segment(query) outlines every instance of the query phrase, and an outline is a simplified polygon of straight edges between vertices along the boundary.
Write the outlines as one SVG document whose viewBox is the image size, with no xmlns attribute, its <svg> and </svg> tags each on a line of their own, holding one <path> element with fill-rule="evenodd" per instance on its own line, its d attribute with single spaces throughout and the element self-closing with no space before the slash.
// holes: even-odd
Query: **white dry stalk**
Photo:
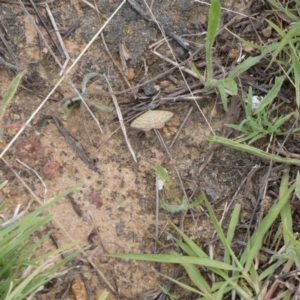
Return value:
<svg viewBox="0 0 300 300">
<path fill-rule="evenodd" d="M 22 204 L 18 204 L 14 212 L 14 213 L 13 217 L 2 224 L 2 228 L 4 228 L 9 225 L 11 224 L 22 217 L 28 210 L 33 202 L 32 200 L 23 211 L 19 213 L 19 212 L 21 205 Z"/>
<path fill-rule="evenodd" d="M 18 159 L 16 159 L 16 161 L 25 167 L 33 172 L 41 182 L 44 187 L 44 200 L 45 202 L 47 191 L 47 187 L 41 176 L 32 168 L 23 162 Z"/>
<path fill-rule="evenodd" d="M 56 33 L 57 37 L 65 56 L 66 56 L 66 59 L 62 67 L 62 69 L 59 75 L 62 76 L 68 63 L 70 59 L 70 57 L 66 48 L 63 40 L 60 33 L 58 28 L 54 19 L 51 11 L 47 3 L 45 3 L 45 7 L 52 24 L 53 27 Z"/>
<path fill-rule="evenodd" d="M 133 149 L 127 136 L 127 134 L 123 118 L 122 113 L 119 107 L 118 102 L 115 95 L 114 94 L 108 79 L 104 73 L 104 76 L 108 84 L 109 91 L 110 91 L 113 102 L 115 106 L 118 117 L 123 134 L 127 145 L 130 152 L 135 162 L 137 163 L 137 160 Z"/>
<path fill-rule="evenodd" d="M 209 122 L 199 105 L 195 98 L 194 94 L 190 88 L 184 75 L 182 69 L 178 66 L 178 69 L 185 83 L 185 84 L 189 91 L 190 95 L 191 95 L 196 106 L 200 112 L 208 126 L 212 134 L 215 135 L 215 133 Z M 161 28 L 159 24 L 159 22 L 157 22 L 157 26 L 158 26 L 162 34 L 163 35 L 167 45 L 170 50 L 171 53 L 176 64 L 179 65 L 177 61 L 176 57 L 172 48 L 168 41 L 168 40 L 164 32 Z M 156 20 L 156 18 L 153 14 L 149 6 L 145 0 L 144 1 L 144 2 L 151 14 L 154 19 Z"/>
<path fill-rule="evenodd" d="M 187 73 L 195 78 L 199 79 L 198 78 L 198 76 L 190 69 L 186 67 L 182 66 L 180 66 L 175 60 L 175 62 L 172 60 L 161 54 L 155 50 L 152 50 L 151 52 L 156 55 L 163 60 L 164 60 L 174 66 L 178 67 L 178 69 Z"/>
<path fill-rule="evenodd" d="M 22 184 L 32 196 L 35 200 L 36 201 L 42 206 L 43 204 L 40 200 L 39 198 L 26 183 L 20 176 L 9 164 L 4 158 L 1 158 L 2 160 L 7 166 L 15 176 Z"/>
<path fill-rule="evenodd" d="M 25 128 L 32 120 L 41 109 L 54 92 L 64 79 L 65 75 L 69 73 L 74 67 L 89 48 L 92 44 L 98 37 L 99 35 L 113 18 L 125 3 L 126 1 L 127 0 L 123 0 L 123 1 L 118 7 L 115 11 L 110 17 L 98 31 L 91 40 L 85 47 L 65 73 L 63 77 L 61 77 L 53 88 L 48 94 L 46 97 L 27 120 L 24 127 L 21 128 L 14 137 L 2 151 L 0 155 L 0 158 L 3 158 L 4 155 L 25 129 Z M 82 102 L 85 103 L 85 101 Z M 18 1 L 21 2 L 20 0 Z"/>
<path fill-rule="evenodd" d="M 87 1 L 85 0 L 79 0 L 89 6 L 93 9 L 97 11 L 97 8 L 93 5 Z"/>
</svg>

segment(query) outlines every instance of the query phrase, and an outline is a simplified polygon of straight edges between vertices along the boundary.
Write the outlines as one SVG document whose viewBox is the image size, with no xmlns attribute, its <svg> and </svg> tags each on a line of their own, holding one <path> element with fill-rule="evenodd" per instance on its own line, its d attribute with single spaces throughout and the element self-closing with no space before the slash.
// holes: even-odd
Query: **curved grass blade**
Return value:
<svg viewBox="0 0 300 300">
<path fill-rule="evenodd" d="M 218 136 L 212 136 L 207 139 L 211 142 L 215 142 L 235 149 L 252 154 L 267 160 L 271 160 L 277 162 L 288 164 L 300 165 L 300 160 L 291 158 L 285 158 L 272 154 L 266 152 L 257 148 L 247 145 L 241 144 L 226 138 Z"/>
<path fill-rule="evenodd" d="M 91 79 L 100 75 L 97 73 L 88 73 L 84 75 L 81 86 L 81 92 L 84 93 L 85 93 L 87 84 L 89 81 Z"/>
</svg>

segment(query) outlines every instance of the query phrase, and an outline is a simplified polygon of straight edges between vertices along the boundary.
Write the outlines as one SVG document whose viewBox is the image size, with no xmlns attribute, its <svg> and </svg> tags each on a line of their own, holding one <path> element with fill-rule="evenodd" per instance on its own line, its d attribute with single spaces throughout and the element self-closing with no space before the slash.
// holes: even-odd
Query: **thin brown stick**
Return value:
<svg viewBox="0 0 300 300">
<path fill-rule="evenodd" d="M 29 0 L 36 13 L 38 17 L 45 29 L 53 43 L 60 54 L 63 58 L 66 58 L 65 55 L 54 38 L 50 30 L 44 20 L 37 8 L 34 1 L 33 0 Z"/>
<path fill-rule="evenodd" d="M 9 52 L 15 63 L 17 70 L 22 70 L 22 68 L 19 61 L 13 51 L 9 44 L 6 40 L 0 28 L 0 37 L 8 52 Z"/>
<path fill-rule="evenodd" d="M 62 134 L 66 139 L 69 144 L 76 153 L 89 168 L 98 173 L 100 172 L 92 162 L 90 158 L 87 157 L 84 153 L 77 145 L 73 140 L 68 133 L 61 124 L 58 118 L 52 113 L 51 114 L 51 115 L 56 125 Z"/>
</svg>

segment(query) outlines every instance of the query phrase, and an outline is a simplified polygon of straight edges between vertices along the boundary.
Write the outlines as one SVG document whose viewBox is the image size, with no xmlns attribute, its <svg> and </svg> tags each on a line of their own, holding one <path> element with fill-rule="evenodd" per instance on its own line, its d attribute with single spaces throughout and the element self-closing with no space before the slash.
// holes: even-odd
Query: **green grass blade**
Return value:
<svg viewBox="0 0 300 300">
<path fill-rule="evenodd" d="M 248 118 L 252 117 L 252 113 L 253 99 L 253 91 L 251 85 L 248 90 L 248 92 L 247 103 L 245 99 L 243 100 L 244 110 L 245 108 L 246 117 Z"/>
<path fill-rule="evenodd" d="M 285 34 L 285 32 L 278 26 L 270 20 L 266 19 L 266 22 L 279 34 L 283 37 Z"/>
<path fill-rule="evenodd" d="M 185 289 L 186 289 L 186 290 L 199 295 L 206 296 L 203 293 L 196 289 L 175 279 L 170 277 L 163 274 L 160 275 L 175 283 L 179 286 Z"/>
<path fill-rule="evenodd" d="M 228 78 L 232 78 L 232 79 L 236 78 L 253 66 L 257 64 L 260 60 L 273 51 L 277 48 L 278 44 L 279 43 L 275 43 L 275 44 L 268 45 L 268 47 L 262 50 L 261 54 L 257 56 L 253 57 L 249 57 L 244 61 L 233 69 L 229 74 L 227 77 Z"/>
<path fill-rule="evenodd" d="M 107 291 L 104 291 L 98 299 L 99 300 L 105 300 L 109 294 Z"/>
<path fill-rule="evenodd" d="M 186 244 L 182 242 L 179 240 L 175 239 L 177 245 L 181 248 L 183 252 L 187 254 L 189 256 L 196 257 L 198 256 L 197 253 L 192 250 L 191 247 L 190 247 Z"/>
<path fill-rule="evenodd" d="M 231 258 L 233 259 L 239 270 L 242 270 L 242 266 L 237 258 L 234 253 L 229 244 L 221 227 L 214 213 L 213 209 L 209 203 L 207 199 L 205 199 L 207 209 L 212 222 L 215 229 L 225 249 L 228 253 L 230 253 Z M 229 263 L 226 264 L 230 265 Z"/>
<path fill-rule="evenodd" d="M 56 203 L 63 198 L 74 191 L 77 188 L 83 184 L 83 182 L 79 182 L 79 183 L 63 192 L 59 195 L 50 200 L 43 205 L 24 217 L 19 220 L 13 224 L 2 230 L 0 230 L 0 238 L 2 238 L 1 243 L 3 244 L 10 238 L 6 236 L 8 235 L 8 233 L 12 234 L 15 236 L 21 233 L 24 227 L 25 229 L 27 225 L 27 224 L 31 224 L 36 217 L 42 212 L 49 208 L 52 205 Z"/>
<path fill-rule="evenodd" d="M 241 206 L 240 204 L 236 204 L 234 208 L 234 210 L 231 216 L 230 223 L 228 228 L 227 237 L 227 241 L 230 246 L 235 234 L 235 230 L 239 221 L 239 216 L 241 208 Z M 224 258 L 224 262 L 228 264 L 230 264 L 230 252 L 225 249 Z"/>
<path fill-rule="evenodd" d="M 291 113 L 283 117 L 282 117 L 275 121 L 274 125 L 271 127 L 272 131 L 277 133 L 280 127 L 288 120 L 294 115 L 294 112 L 291 112 Z M 295 129 L 297 129 L 296 127 Z"/>
<path fill-rule="evenodd" d="M 213 72 L 212 53 L 212 49 L 219 25 L 221 13 L 221 9 L 220 2 L 217 0 L 211 0 L 210 10 L 209 11 L 208 26 L 205 47 L 206 45 L 206 53 L 207 75 L 207 80 L 209 80 L 213 78 Z"/>
<path fill-rule="evenodd" d="M 229 147 L 245 152 L 255 155 L 264 159 L 287 164 L 291 164 L 298 165 L 300 164 L 300 160 L 296 159 L 289 158 L 285 158 L 272 154 L 270 154 L 264 151 L 254 147 L 247 145 L 241 144 L 226 138 L 218 136 L 212 136 L 208 138 L 210 142 L 216 142 Z"/>
<path fill-rule="evenodd" d="M 280 0 L 279 2 L 274 0 L 267 0 L 268 3 L 277 11 L 281 12 L 293 21 L 298 21 L 298 17 L 294 14 L 292 12 L 289 8 L 285 9 L 282 7 L 282 3 L 280 6 Z M 296 0 L 296 1 L 299 6 L 299 0 Z"/>
<path fill-rule="evenodd" d="M 284 259 L 280 259 L 282 260 L 279 260 L 275 263 L 274 263 L 270 266 L 264 270 L 262 272 L 258 277 L 257 280 L 263 282 L 264 280 L 265 279 L 272 274 L 274 274 L 274 272 L 276 269 L 278 270 L 280 266 L 286 262 L 286 260 Z"/>
<path fill-rule="evenodd" d="M 222 85 L 218 85 L 218 88 L 221 98 L 224 109 L 226 111 L 228 110 L 227 97 L 226 91 L 224 86 Z"/>
<path fill-rule="evenodd" d="M 283 195 L 276 204 L 272 206 L 268 213 L 261 222 L 251 237 L 250 241 L 243 254 L 240 260 L 242 264 L 246 263 L 245 269 L 249 271 L 255 257 L 259 251 L 262 245 L 262 241 L 266 233 L 270 228 L 280 213 L 280 212 L 289 200 L 289 199 L 295 188 L 295 183 L 289 188 L 287 189 L 286 194 Z"/>
<path fill-rule="evenodd" d="M 300 21 L 297 21 L 285 35 L 280 42 L 278 46 L 273 53 L 271 61 L 269 65 L 270 65 L 273 63 L 280 52 L 283 51 L 284 47 L 288 45 L 291 42 L 292 38 L 298 35 L 300 28 Z"/>
<path fill-rule="evenodd" d="M 271 90 L 269 92 L 264 98 L 261 102 L 258 107 L 255 111 L 256 116 L 257 115 L 265 109 L 265 107 L 269 105 L 274 99 L 278 94 L 281 88 L 281 86 L 283 82 L 286 78 L 286 76 L 275 77 L 275 83 Z"/>
<path fill-rule="evenodd" d="M 185 242 L 198 257 L 203 258 L 209 258 L 209 257 L 196 243 L 192 240 L 182 231 L 170 221 L 170 223 L 172 226 L 183 239 Z"/>
<path fill-rule="evenodd" d="M 109 254 L 106 256 L 111 257 L 126 259 L 130 259 L 146 261 L 154 262 L 167 263 L 189 264 L 200 265 L 204 267 L 213 268 L 217 268 L 221 270 L 238 270 L 236 267 L 229 265 L 225 263 L 213 260 L 209 258 L 203 258 L 183 256 L 172 255 L 160 254 Z"/>
<path fill-rule="evenodd" d="M 6 253 L 10 253 L 13 254 L 16 248 L 21 244 L 30 238 L 31 235 L 40 228 L 47 223 L 52 219 L 52 215 L 49 215 L 41 219 L 37 218 L 32 219 L 33 224 L 28 223 L 18 229 L 19 230 L 16 231 L 21 233 L 17 235 L 16 236 L 14 232 L 9 232 L 8 237 L 12 236 L 12 239 L 8 240 L 7 238 L 1 240 L 1 245 L 5 245 L 5 249 L 2 249 L 1 255 L 6 255 Z M 26 230 L 22 230 L 25 226 Z"/>
<path fill-rule="evenodd" d="M 253 299 L 250 297 L 251 293 L 247 293 L 244 289 L 239 283 L 241 278 L 240 276 L 229 277 L 226 281 L 222 281 L 214 283 L 211 289 L 212 291 L 216 291 L 217 293 L 215 293 L 216 297 L 218 297 L 218 292 L 220 289 L 224 288 L 224 283 L 226 287 L 228 285 L 224 291 L 224 292 L 231 291 L 234 289 L 242 298 L 243 299 Z"/>
<path fill-rule="evenodd" d="M 68 261 L 75 257 L 81 251 L 76 251 L 58 263 L 54 263 L 56 258 L 54 256 L 50 261 L 48 260 L 44 263 L 39 266 L 28 276 L 21 281 L 16 287 L 4 300 L 8 300 L 25 299 L 25 297 L 33 293 L 41 286 L 55 276 L 55 272 L 61 267 Z M 54 264 L 53 268 L 47 269 L 47 266 L 51 265 Z M 56 249 L 59 251 L 61 249 Z"/>
<path fill-rule="evenodd" d="M 89 101 L 91 104 L 92 105 L 96 108 L 102 111 L 107 112 L 111 112 L 114 110 L 111 107 L 104 105 L 100 103 L 99 102 Z"/>
<path fill-rule="evenodd" d="M 198 269 L 193 265 L 189 264 L 182 264 L 182 265 L 185 269 L 189 277 L 198 289 L 205 294 L 208 298 L 209 299 L 213 299 L 212 295 L 211 290 L 207 282 L 200 273 Z"/>
<path fill-rule="evenodd" d="M 226 78 L 222 80 L 222 84 L 223 84 L 225 88 L 231 92 L 232 92 L 233 95 L 237 95 L 238 90 L 236 82 L 235 83 L 234 79 L 230 78 Z"/>
<path fill-rule="evenodd" d="M 228 281 L 226 281 L 222 283 L 218 288 L 218 290 L 216 294 L 214 295 L 216 300 L 222 300 L 226 298 L 226 293 L 228 289 L 229 284 Z M 232 288 L 231 289 L 232 291 Z"/>
<path fill-rule="evenodd" d="M 294 51 L 292 55 L 292 62 L 294 77 L 294 81 L 296 96 L 296 103 L 298 108 L 300 108 L 300 71 L 300 62 L 297 54 L 294 53 L 297 51 Z"/>
<path fill-rule="evenodd" d="M 70 244 L 38 257 L 37 258 L 36 250 L 47 237 L 47 234 L 40 239 L 36 243 L 32 243 L 31 236 L 39 228 L 51 220 L 52 215 L 48 215 L 44 217 L 37 216 L 54 203 L 58 201 L 79 186 L 83 184 L 79 182 L 76 186 L 69 189 L 46 203 L 31 213 L 13 223 L 5 228 L 0 228 L 0 279 L 1 283 L 0 288 L 0 299 L 10 300 L 11 299 L 24 299 L 52 277 L 56 269 L 68 260 L 53 264 L 52 259 L 59 253 L 73 246 L 76 243 Z M 22 277 L 22 272 L 26 267 L 31 267 L 33 271 L 26 277 Z M 45 271 L 45 267 L 49 264 L 55 266 Z M 70 256 L 67 259 L 74 257 Z M 46 260 L 42 265 L 40 264 Z"/>
<path fill-rule="evenodd" d="M 12 81 L 7 91 L 3 97 L 3 99 L 0 108 L 0 121 L 2 121 L 3 116 L 5 112 L 5 110 L 7 106 L 13 98 L 21 80 L 24 75 L 26 74 L 27 70 L 24 70 L 16 76 Z"/>
<path fill-rule="evenodd" d="M 300 175 L 299 171 L 297 171 L 296 182 L 295 180 L 296 185 L 295 190 L 295 195 L 296 195 L 299 201 L 300 197 Z"/>
<path fill-rule="evenodd" d="M 203 258 L 208 258 L 209 260 L 209 256 L 193 241 L 182 231 L 171 222 L 170 223 L 173 227 L 183 239 L 186 243 L 191 249 L 191 251 L 192 251 L 198 255 L 196 256 Z M 227 280 L 228 276 L 226 271 L 221 270 L 218 268 L 211 268 L 211 270 L 222 277 Z"/>
<path fill-rule="evenodd" d="M 206 84 L 205 79 L 201 74 L 194 63 L 192 62 L 190 62 L 190 67 L 191 69 L 196 75 L 200 81 L 205 87 Z"/>
<path fill-rule="evenodd" d="M 289 232 L 293 232 L 293 224 L 292 211 L 290 201 L 287 201 L 286 203 L 280 211 L 280 214 L 282 222 L 286 227 L 286 228 Z M 290 169 L 288 166 L 284 171 L 281 181 L 280 185 L 279 194 L 279 199 L 282 199 L 284 195 L 288 194 L 289 180 L 289 173 Z M 288 235 L 284 234 L 283 236 L 285 245 L 288 246 L 290 242 L 290 239 Z M 296 184 L 295 182 L 295 186 L 296 188 Z"/>
<path fill-rule="evenodd" d="M 261 138 L 262 138 L 267 135 L 265 134 L 267 133 L 262 132 L 264 133 L 261 133 L 257 135 L 248 142 L 249 145 L 253 143 Z"/>
</svg>

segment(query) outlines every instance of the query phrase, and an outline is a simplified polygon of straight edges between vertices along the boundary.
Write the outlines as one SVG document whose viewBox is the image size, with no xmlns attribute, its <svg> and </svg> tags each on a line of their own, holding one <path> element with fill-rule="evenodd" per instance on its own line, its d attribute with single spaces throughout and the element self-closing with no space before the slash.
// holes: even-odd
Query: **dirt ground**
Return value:
<svg viewBox="0 0 300 300">
<path fill-rule="evenodd" d="M 192 200 L 204 192 L 214 207 L 218 217 L 222 215 L 224 204 L 230 201 L 255 163 L 255 159 L 245 154 L 222 147 L 216 148 L 210 163 L 200 172 L 212 149 L 207 139 L 211 132 L 204 119 L 191 100 L 155 102 L 156 97 L 166 96 L 183 87 L 184 83 L 180 73 L 176 70 L 135 90 L 115 95 L 127 123 L 126 129 L 138 162 L 133 160 L 121 131 L 104 73 L 115 93 L 128 89 L 124 76 L 132 87 L 144 83 L 169 69 L 170 65 L 152 53 L 149 46 L 162 39 L 161 31 L 142 17 L 126 2 L 103 31 L 103 37 L 112 57 L 108 55 L 102 37 L 98 36 L 70 73 L 70 77 L 79 91 L 84 75 L 92 72 L 100 74 L 91 80 L 87 87 L 89 107 L 101 125 L 102 133 L 86 108 L 75 106 L 67 118 L 62 113 L 63 100 L 76 96 L 67 80 L 63 81 L 20 137 L 3 157 L 42 201 L 58 194 L 82 179 L 85 183 L 70 196 L 50 209 L 70 237 L 82 246 L 92 244 L 91 249 L 86 252 L 119 295 L 110 294 L 110 299 L 146 299 L 144 292 L 158 289 L 167 282 L 157 272 L 170 275 L 176 266 L 104 258 L 104 253 L 154 253 L 156 198 L 154 164 L 161 164 L 166 152 L 154 131 L 145 132 L 132 129 L 129 122 L 142 110 L 147 111 L 154 102 L 157 108 L 172 111 L 175 116 L 159 131 L 166 145 L 170 145 L 190 109 L 194 108 L 187 120 L 163 165 L 171 175 L 175 191 L 181 199 L 183 195 L 174 167 L 178 169 L 187 195 Z M 60 69 L 39 37 L 29 17 L 18 4 L 0 2 L 0 28 L 13 51 L 21 67 L 29 72 L 3 117 L 5 124 L 24 123 L 59 80 Z M 83 1 L 56 1 L 48 4 L 60 32 L 63 33 L 79 19 L 81 24 L 65 40 L 65 45 L 70 57 L 70 66 L 106 20 L 121 4 L 121 0 L 103 0 L 89 1 L 92 6 L 97 5 L 99 13 Z M 153 13 L 167 29 L 188 40 L 194 51 L 204 43 L 202 32 L 206 30 L 208 6 L 194 1 L 178 0 L 174 1 L 154 1 Z M 37 295 L 36 299 L 97 299 L 102 291 L 108 287 L 82 256 L 81 264 L 59 279 L 50 283 Z M 206 214 L 200 208 L 194 211 L 196 222 L 192 221 L 190 212 L 183 218 L 182 213 L 172 214 L 160 209 L 159 214 L 159 233 L 162 244 L 167 245 L 170 234 L 174 233 L 168 224 L 168 217 L 177 225 L 183 224 L 183 229 L 199 245 L 203 247 L 211 240 L 213 230 Z M 9 200 L 9 204 L 1 214 L 9 218 L 18 203 L 24 209 L 32 197 L 28 191 L 3 162 L 1 168 L 1 181 L 8 179 L 9 183 L 2 192 L 2 201 Z M 203 96 L 197 100 L 215 132 L 222 134 L 226 117 L 219 96 Z M 96 168 L 89 167 L 70 146 L 51 117 L 51 112 L 56 116 Z M 0 95 L 3 96 L 15 73 L 0 62 Z M 126 45 L 130 57 L 126 62 L 128 72 L 122 77 L 111 58 L 121 67 L 120 44 Z M 52 230 L 58 244 L 62 245 L 71 241 L 53 221 L 43 232 Z M 230 62 L 229 53 L 235 46 L 234 41 L 223 46 L 216 55 L 217 61 L 226 64 Z M 5 128 L 0 150 L 4 149 L 18 131 L 17 127 Z M 170 44 L 179 62 L 188 58 L 188 52 L 171 39 Z M 26 4 L 27 10 L 38 26 L 48 43 L 54 46 L 31 6 Z M 231 1 L 223 1 L 222 6 L 245 13 L 242 3 L 237 2 L 232 6 Z M 13 64 L 13 59 L 4 46 L 0 43 L 0 57 Z M 170 291 L 180 299 L 191 299 L 186 291 L 176 288 Z M 168 45 L 164 43 L 157 50 L 165 56 L 172 58 Z M 93 101 L 112 108 L 112 112 L 102 111 L 91 105 Z M 243 198 L 239 197 L 234 201 L 242 201 L 245 208 L 251 208 L 251 196 Z M 54 32 L 43 6 L 37 6 L 53 34 Z M 16 159 L 24 162 L 43 178 L 46 188 L 34 172 L 20 164 Z M 188 85 L 196 84 L 197 80 L 185 74 Z M 42 250 L 46 252 L 54 247 L 50 239 Z M 168 253 L 169 247 L 159 247 L 160 253 Z M 228 13 L 222 15 L 222 22 L 228 22 Z M 225 32 L 218 40 L 219 46 L 226 37 Z M 203 62 L 205 57 L 203 53 L 197 57 L 199 62 Z M 188 276 L 182 272 L 182 281 L 188 282 Z M 147 8 L 143 1 L 137 1 L 146 12 Z M 65 60 L 52 48 L 62 64 Z M 242 16 L 235 21 L 241 22 Z"/>
</svg>

